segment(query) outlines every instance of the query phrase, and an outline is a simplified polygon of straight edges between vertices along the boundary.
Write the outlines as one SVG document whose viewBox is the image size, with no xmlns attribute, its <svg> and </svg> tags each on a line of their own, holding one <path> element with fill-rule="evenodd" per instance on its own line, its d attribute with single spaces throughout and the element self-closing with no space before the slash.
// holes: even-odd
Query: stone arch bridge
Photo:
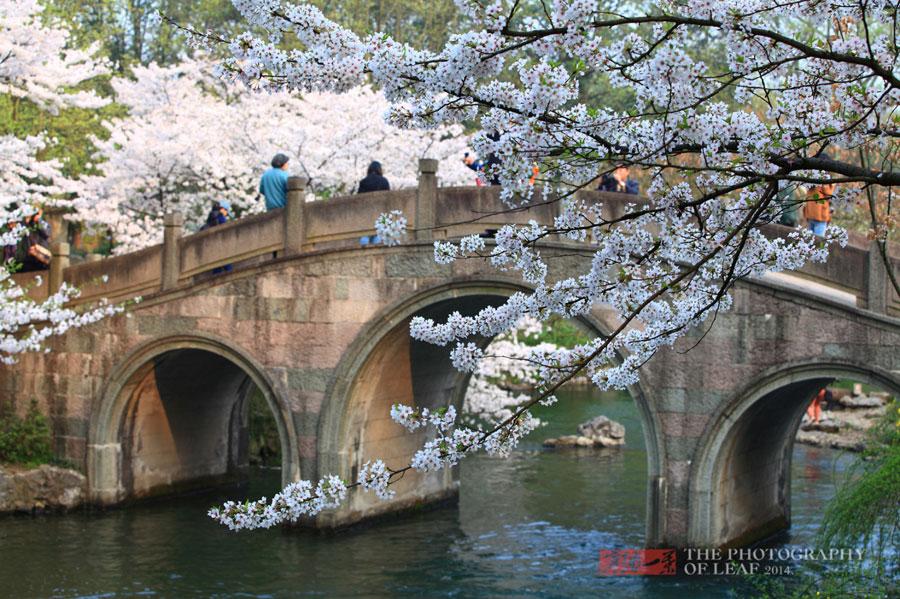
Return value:
<svg viewBox="0 0 900 599">
<path fill-rule="evenodd" d="M 17 365 L 0 369 L 0 405 L 23 411 L 32 397 L 51 418 L 57 454 L 85 468 L 92 503 L 105 505 L 225 480 L 247 462 L 247 398 L 254 386 L 263 393 L 277 422 L 282 448 L 284 482 L 334 473 L 350 479 L 365 460 L 382 456 L 393 467 L 402 466 L 424 439 L 389 421 L 389 405 L 398 401 L 430 406 L 461 403 L 467 381 L 451 367 L 445 350 L 411 340 L 406 326 L 413 314 L 442 318 L 456 309 L 466 314 L 502 301 L 522 285 L 476 260 L 441 266 L 433 262 L 432 239 L 459 236 L 533 218 L 546 223 L 554 215 L 552 203 L 502 215 L 495 188 L 438 188 L 434 161 L 422 161 L 418 188 L 305 203 L 300 179 L 292 179 L 286 208 L 182 237 L 178 215 L 166 217 L 165 243 L 136 253 L 66 267 L 66 245 L 55 244 L 56 260 L 48 281 L 31 291 L 39 297 L 64 280 L 83 287 L 83 301 L 144 297 L 130 312 L 55 339 L 51 353 L 23 356 Z M 796 274 L 738 283 L 733 310 L 719 316 L 707 335 L 688 354 L 680 351 L 698 341 L 699 332 L 647 363 L 640 384 L 631 390 L 641 414 L 648 455 L 647 544 L 651 546 L 716 546 L 748 544 L 790 525 L 790 462 L 793 439 L 806 404 L 819 388 L 836 377 L 851 377 L 900 394 L 900 302 L 889 290 L 879 256 L 859 239 L 827 262 Z M 453 471 L 406 477 L 392 503 L 355 493 L 346 509 L 321 516 L 315 524 L 325 527 L 344 525 L 388 511 L 453 497 L 458 490 Z M 378 213 L 401 208 L 409 217 L 414 233 L 403 246 L 359 246 L 359 236 L 369 234 Z M 565 272 L 574 273 L 589 260 L 590 247 L 550 241 L 542 251 Z M 600 335 L 611 328 L 616 316 L 599 308 L 582 324 Z M 595 192 L 585 195 L 613 213 L 635 198 Z M 233 272 L 211 277 L 211 268 L 233 263 Z"/>
</svg>

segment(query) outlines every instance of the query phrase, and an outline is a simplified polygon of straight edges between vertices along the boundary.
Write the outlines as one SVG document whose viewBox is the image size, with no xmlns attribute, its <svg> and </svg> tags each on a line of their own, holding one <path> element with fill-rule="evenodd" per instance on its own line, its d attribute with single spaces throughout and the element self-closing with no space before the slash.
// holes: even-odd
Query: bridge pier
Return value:
<svg viewBox="0 0 900 599">
<path fill-rule="evenodd" d="M 91 444 L 87 446 L 88 461 L 87 466 L 88 477 L 91 482 L 89 490 L 89 500 L 92 504 L 104 506 L 114 505 L 124 499 L 125 489 L 121 486 L 122 458 L 121 443 L 108 443 L 106 444 Z"/>
</svg>

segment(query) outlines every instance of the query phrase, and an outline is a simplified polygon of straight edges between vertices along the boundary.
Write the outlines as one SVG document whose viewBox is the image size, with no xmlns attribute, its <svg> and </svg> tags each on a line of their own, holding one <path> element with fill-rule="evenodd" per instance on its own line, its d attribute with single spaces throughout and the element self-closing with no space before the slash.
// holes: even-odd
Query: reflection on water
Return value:
<svg viewBox="0 0 900 599">
<path fill-rule="evenodd" d="M 206 519 L 205 510 L 222 495 L 192 496 L 120 510 L 35 518 L 19 517 L 0 519 L 0 595 L 5 597 L 90 596 L 161 596 L 280 597 L 300 595 L 339 596 L 567 596 L 598 594 L 613 597 L 731 597 L 729 580 L 602 578 L 595 576 L 599 548 L 639 547 L 643 544 L 646 476 L 646 458 L 636 407 L 626 396 L 569 391 L 553 409 L 553 423 L 535 432 L 509 460 L 475 456 L 462 463 L 460 507 L 435 510 L 337 534 L 327 534 L 281 529 L 234 535 Z M 789 543 L 808 545 L 827 499 L 833 494 L 833 476 L 848 460 L 829 450 L 798 447 L 794 455 L 794 526 Z M 627 445 L 623 450 L 583 451 L 542 450 L 541 439 L 573 432 L 577 424 L 602 413 L 626 425 Z M 271 494 L 280 479 L 277 471 L 257 472 L 247 495 Z"/>
</svg>

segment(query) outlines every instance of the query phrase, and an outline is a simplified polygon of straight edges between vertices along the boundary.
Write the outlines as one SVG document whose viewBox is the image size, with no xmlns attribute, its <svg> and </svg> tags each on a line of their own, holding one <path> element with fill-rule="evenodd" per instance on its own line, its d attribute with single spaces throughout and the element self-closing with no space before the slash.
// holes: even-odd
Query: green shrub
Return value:
<svg viewBox="0 0 900 599">
<path fill-rule="evenodd" d="M 52 448 L 52 436 L 47 418 L 38 410 L 37 403 L 33 399 L 27 413 L 23 419 L 13 413 L 0 416 L 0 462 L 12 463 L 33 466 L 52 462 L 54 458 Z"/>
</svg>

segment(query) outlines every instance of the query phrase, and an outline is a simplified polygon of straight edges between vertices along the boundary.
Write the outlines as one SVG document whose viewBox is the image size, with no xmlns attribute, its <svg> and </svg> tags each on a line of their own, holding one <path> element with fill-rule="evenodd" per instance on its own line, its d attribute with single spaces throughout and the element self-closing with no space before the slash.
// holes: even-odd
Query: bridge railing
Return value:
<svg viewBox="0 0 900 599">
<path fill-rule="evenodd" d="M 843 248 L 835 247 L 830 251 L 828 259 L 823 263 L 808 263 L 801 269 L 789 274 L 854 295 L 857 299 L 857 305 L 879 313 L 900 316 L 900 299 L 889 282 L 882 255 L 876 244 L 860 234 L 848 231 L 848 245 Z M 768 238 L 787 237 L 794 229 L 778 224 L 767 224 L 762 227 L 763 232 Z M 894 243 L 889 248 L 891 265 L 895 276 L 900 280 L 900 249 Z"/>
<path fill-rule="evenodd" d="M 330 199 L 326 201 L 303 202 L 303 223 L 305 232 L 303 243 L 303 250 L 313 250 L 334 247 L 335 243 L 350 241 L 357 245 L 360 237 L 374 234 L 374 224 L 379 215 L 394 210 L 400 210 L 408 217 L 415 214 L 417 189 L 402 189 L 395 191 L 382 191 Z"/>
<path fill-rule="evenodd" d="M 283 250 L 285 241 L 282 211 L 254 215 L 234 221 L 190 235 L 182 237 L 178 240 L 179 261 L 177 271 L 177 281 L 181 283 L 221 266 L 241 263 L 268 256 Z"/>
<path fill-rule="evenodd" d="M 166 215 L 164 243 L 126 255 L 68 266 L 68 245 L 55 244 L 49 277 L 29 291 L 34 299 L 43 299 L 64 280 L 83 289 L 79 303 L 105 298 L 115 301 L 185 286 L 211 276 L 212 270 L 230 263 L 238 268 L 282 256 L 345 247 L 359 247 L 359 237 L 374 234 L 374 223 L 379 214 L 399 209 L 409 218 L 411 238 L 422 241 L 482 233 L 512 223 L 523 224 L 532 219 L 547 224 L 558 214 L 559 202 L 544 201 L 539 188 L 531 205 L 510 211 L 499 199 L 499 187 L 437 187 L 437 161 L 422 159 L 417 188 L 332 198 L 325 201 L 305 202 L 305 181 L 295 177 L 290 178 L 286 208 L 244 218 L 184 237 L 180 215 Z M 900 317 L 900 300 L 888 283 L 881 256 L 873 244 L 860 235 L 851 234 L 849 247 L 834 250 L 825 264 L 811 264 L 793 274 L 854 295 L 859 306 Z M 631 195 L 585 190 L 578 195 L 587 203 L 602 203 L 602 214 L 607 220 L 623 215 L 627 204 L 646 205 L 646 199 Z M 771 237 L 786 236 L 792 229 L 775 224 L 763 225 L 764 234 Z M 900 277 L 900 250 L 894 245 L 891 262 L 896 276 Z M 28 284 L 34 274 L 14 275 L 22 283 Z"/>
</svg>

